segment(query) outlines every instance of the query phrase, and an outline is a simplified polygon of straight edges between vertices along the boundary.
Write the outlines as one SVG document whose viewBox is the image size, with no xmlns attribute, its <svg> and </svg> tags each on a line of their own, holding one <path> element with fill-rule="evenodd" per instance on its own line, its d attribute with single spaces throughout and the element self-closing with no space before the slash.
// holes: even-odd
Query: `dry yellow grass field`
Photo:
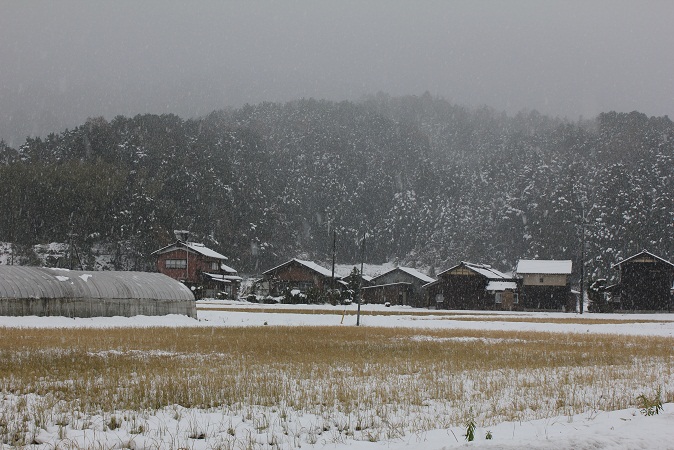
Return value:
<svg viewBox="0 0 674 450">
<path fill-rule="evenodd" d="M 661 389 L 664 401 L 674 401 L 674 340 L 667 338 L 513 332 L 464 331 L 353 327 L 250 327 L 246 328 L 190 328 L 36 329 L 0 328 L 0 392 L 6 397 L 0 409 L 0 433 L 5 443 L 24 444 L 48 426 L 87 427 L 86 418 L 96 414 L 114 419 L 119 412 L 153 412 L 172 405 L 218 411 L 253 421 L 262 429 L 272 426 L 260 408 L 275 412 L 279 427 L 287 426 L 294 414 L 314 414 L 323 421 L 322 427 L 334 428 L 345 434 L 366 433 L 374 440 L 460 424 L 470 413 L 484 426 L 508 420 L 514 421 L 634 407 L 637 395 Z M 115 421 L 132 420 L 125 413 L 105 426 L 115 426 Z"/>
</svg>

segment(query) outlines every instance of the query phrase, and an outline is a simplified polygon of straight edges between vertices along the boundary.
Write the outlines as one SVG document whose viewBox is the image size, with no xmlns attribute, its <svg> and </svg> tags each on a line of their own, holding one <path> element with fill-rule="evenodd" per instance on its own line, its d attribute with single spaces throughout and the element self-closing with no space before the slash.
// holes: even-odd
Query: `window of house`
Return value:
<svg viewBox="0 0 674 450">
<path fill-rule="evenodd" d="M 278 282 L 277 286 L 278 292 L 284 292 L 290 290 L 298 290 L 303 293 L 305 293 L 315 285 L 311 282 L 303 281 L 288 281 L 284 280 Z"/>
<path fill-rule="evenodd" d="M 185 259 L 169 259 L 165 260 L 165 267 L 168 269 L 183 269 L 187 267 L 187 260 Z"/>
<path fill-rule="evenodd" d="M 518 304 L 519 300 L 519 295 L 516 293 L 514 293 L 513 296 L 513 302 L 514 304 Z"/>
<path fill-rule="evenodd" d="M 495 303 L 500 304 L 502 303 L 502 295 L 504 295 L 500 292 L 496 292 L 498 293 L 495 293 Z"/>
<path fill-rule="evenodd" d="M 540 277 L 539 280 L 540 283 L 544 283 L 544 277 Z"/>
<path fill-rule="evenodd" d="M 297 289 L 304 293 L 305 293 L 309 290 L 314 287 L 314 283 L 305 281 L 300 281 L 292 283 L 292 287 L 293 289 Z"/>
<path fill-rule="evenodd" d="M 210 265 L 210 270 L 218 271 L 219 266 L 218 262 L 211 262 Z"/>
<path fill-rule="evenodd" d="M 443 293 L 438 293 L 437 295 L 436 293 L 435 299 L 436 303 L 443 303 L 444 301 L 444 297 Z"/>
</svg>

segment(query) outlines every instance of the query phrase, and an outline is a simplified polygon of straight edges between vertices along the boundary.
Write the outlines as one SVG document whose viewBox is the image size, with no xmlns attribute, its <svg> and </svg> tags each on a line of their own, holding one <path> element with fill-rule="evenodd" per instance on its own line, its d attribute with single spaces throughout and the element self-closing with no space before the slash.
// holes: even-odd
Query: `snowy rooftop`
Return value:
<svg viewBox="0 0 674 450">
<path fill-rule="evenodd" d="M 264 274 L 271 272 L 277 269 L 293 262 L 296 262 L 324 276 L 328 277 L 332 277 L 332 271 L 328 269 L 323 267 L 312 261 L 302 260 L 295 258 L 275 267 L 264 272 Z M 335 271 L 335 278 L 342 278 L 338 275 Z"/>
<path fill-rule="evenodd" d="M 310 268 L 315 271 L 320 273 L 325 276 L 330 277 L 332 276 L 332 271 L 328 269 L 323 267 L 312 261 L 302 260 L 296 259 L 294 260 L 305 266 Z M 338 277 L 337 273 L 334 277 Z"/>
<path fill-rule="evenodd" d="M 572 260 L 519 260 L 516 272 L 519 274 L 571 274 L 572 270 Z"/>
<path fill-rule="evenodd" d="M 664 259 L 645 250 L 644 250 L 639 253 L 627 258 L 620 261 L 612 266 L 612 268 L 616 268 L 628 261 L 642 257 L 648 257 L 669 265 L 674 266 L 672 263 Z"/>
<path fill-rule="evenodd" d="M 372 276 L 366 275 L 362 275 L 362 280 L 368 282 L 372 281 L 375 278 Z M 351 274 L 348 275 L 341 278 L 350 278 L 351 276 Z"/>
<path fill-rule="evenodd" d="M 236 270 L 231 267 L 224 264 L 221 264 L 220 266 L 222 271 L 229 273 L 236 274 L 237 272 Z"/>
<path fill-rule="evenodd" d="M 379 278 L 380 277 L 396 270 L 400 270 L 426 283 L 430 283 L 436 280 L 412 268 L 399 266 L 399 267 L 394 268 L 375 278 Z"/>
<path fill-rule="evenodd" d="M 512 290 L 516 290 L 517 286 L 516 282 L 500 281 L 490 281 L 486 286 L 485 290 L 490 291 L 504 291 L 509 289 Z"/>
<path fill-rule="evenodd" d="M 204 244 L 191 242 L 188 242 L 184 244 L 190 249 L 207 257 L 226 260 L 229 258 L 205 246 Z"/>
<path fill-rule="evenodd" d="M 476 264 L 468 262 L 462 262 L 465 266 L 482 275 L 489 279 L 511 279 L 511 277 L 495 269 L 489 265 L 481 264 Z"/>
<path fill-rule="evenodd" d="M 224 260 L 228 259 L 227 257 L 207 247 L 203 243 L 188 242 L 184 242 L 179 240 L 173 244 L 167 246 L 153 252 L 151 254 L 156 255 L 168 252 L 178 248 L 183 248 L 187 247 L 188 249 L 207 257 Z"/>
<path fill-rule="evenodd" d="M 463 266 L 491 280 L 511 280 L 513 277 L 506 274 L 495 269 L 489 265 L 483 264 L 479 264 L 462 261 L 460 264 L 450 268 L 438 274 L 441 275 L 457 268 Z"/>
<path fill-rule="evenodd" d="M 373 278 L 381 274 L 389 271 L 395 267 L 394 262 L 389 262 L 381 264 L 377 264 L 356 262 L 356 263 L 341 264 L 337 263 L 335 267 L 336 272 L 340 273 L 344 277 L 345 277 L 352 273 L 353 268 L 356 268 L 360 273 L 360 268 L 362 263 L 363 271 L 362 271 L 366 276 L 370 276 Z"/>
<path fill-rule="evenodd" d="M 396 286 L 411 286 L 411 283 L 407 282 L 396 282 L 394 283 L 389 283 L 380 285 L 372 286 L 364 286 L 362 289 L 364 290 L 379 289 L 383 287 Z"/>
<path fill-rule="evenodd" d="M 233 282 L 238 282 L 242 281 L 242 278 L 238 276 L 225 275 L 209 273 L 204 273 L 204 275 L 210 277 L 211 279 L 215 281 L 219 281 L 227 283 Z"/>
</svg>

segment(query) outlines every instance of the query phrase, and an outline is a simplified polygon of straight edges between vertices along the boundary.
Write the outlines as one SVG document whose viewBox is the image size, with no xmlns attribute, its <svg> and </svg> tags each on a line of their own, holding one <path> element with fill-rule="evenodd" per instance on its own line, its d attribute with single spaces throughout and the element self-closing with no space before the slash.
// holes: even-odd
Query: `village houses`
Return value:
<svg viewBox="0 0 674 450">
<path fill-rule="evenodd" d="M 225 264 L 227 257 L 207 247 L 204 244 L 179 240 L 152 253 L 156 258 L 156 267 L 159 272 L 182 282 L 192 290 L 196 298 L 237 298 L 242 278 L 238 276 L 237 271 Z"/>
</svg>

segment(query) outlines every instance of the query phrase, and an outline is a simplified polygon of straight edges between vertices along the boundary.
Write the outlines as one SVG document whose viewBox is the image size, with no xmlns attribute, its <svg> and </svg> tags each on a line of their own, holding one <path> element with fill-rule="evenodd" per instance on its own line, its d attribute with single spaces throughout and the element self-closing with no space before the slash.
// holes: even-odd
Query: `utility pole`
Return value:
<svg viewBox="0 0 674 450">
<path fill-rule="evenodd" d="M 586 241 L 586 229 L 591 225 L 587 220 L 585 212 L 584 204 L 581 204 L 581 221 L 580 225 L 581 229 L 581 250 L 580 273 L 580 300 L 579 298 L 580 306 L 580 314 L 583 314 L 584 306 L 584 293 L 585 295 L 584 284 L 585 272 L 584 267 L 585 263 Z M 590 208 L 590 212 L 591 210 L 594 208 Z"/>
<path fill-rule="evenodd" d="M 356 325 L 359 326 L 360 324 L 361 299 L 362 298 L 363 276 L 364 257 L 365 249 L 365 237 L 366 235 L 364 231 L 361 246 L 361 261 L 360 278 L 359 282 L 358 301 L 357 317 L 357 321 Z"/>
<path fill-rule="evenodd" d="M 580 274 L 580 300 L 579 298 L 580 306 L 580 314 L 583 315 L 584 305 L 584 271 L 585 255 L 586 235 L 585 231 L 586 225 L 586 221 L 583 212 L 581 227 L 581 247 L 582 245 L 581 251 Z"/>
<path fill-rule="evenodd" d="M 74 246 L 73 241 L 74 236 L 78 235 L 72 231 L 72 228 L 68 235 L 69 237 L 69 256 L 68 267 L 71 271 L 73 268 L 73 253 L 76 253 L 76 250 Z M 79 260 L 79 256 L 77 256 L 78 258 Z"/>
<path fill-rule="evenodd" d="M 10 211 L 10 265 L 14 265 L 14 223 L 13 206 Z"/>
<path fill-rule="evenodd" d="M 335 286 L 335 269 L 336 247 L 336 231 L 333 230 L 333 236 L 332 257 L 332 265 L 331 284 L 331 288 L 334 292 Z M 329 298 L 332 298 L 332 294 L 331 292 L 331 297 Z"/>
</svg>

